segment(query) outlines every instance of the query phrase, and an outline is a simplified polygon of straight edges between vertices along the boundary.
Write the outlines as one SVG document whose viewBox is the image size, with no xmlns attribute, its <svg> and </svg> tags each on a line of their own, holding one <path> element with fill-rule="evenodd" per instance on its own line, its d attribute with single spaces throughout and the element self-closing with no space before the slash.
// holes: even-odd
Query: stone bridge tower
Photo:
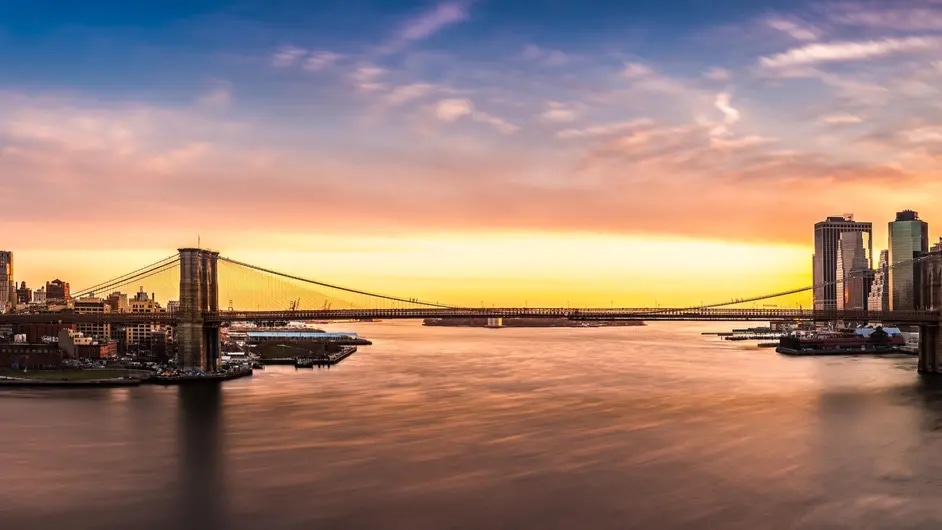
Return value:
<svg viewBox="0 0 942 530">
<path fill-rule="evenodd" d="M 934 248 L 932 253 L 919 264 L 919 284 L 920 305 L 922 309 L 942 312 L 942 250 Z M 918 372 L 928 374 L 937 374 L 942 373 L 942 321 L 933 324 L 921 325 L 919 329 L 920 334 Z"/>
<path fill-rule="evenodd" d="M 180 248 L 180 304 L 177 327 L 177 337 L 179 352 L 178 363 L 182 368 L 189 369 L 211 370 L 216 369 L 220 355 L 220 336 L 218 323 L 205 320 L 205 314 L 218 312 L 218 293 L 217 272 L 218 252 L 195 248 Z"/>
</svg>

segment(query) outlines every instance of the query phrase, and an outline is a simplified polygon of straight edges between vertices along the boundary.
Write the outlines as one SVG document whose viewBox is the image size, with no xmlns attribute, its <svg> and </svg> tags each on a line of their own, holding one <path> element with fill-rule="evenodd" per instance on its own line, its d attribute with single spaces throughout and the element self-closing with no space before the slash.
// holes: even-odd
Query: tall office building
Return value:
<svg viewBox="0 0 942 530">
<path fill-rule="evenodd" d="M 834 216 L 828 217 L 823 221 L 815 224 L 814 231 L 815 252 L 813 256 L 814 309 L 819 310 L 833 310 L 838 308 L 838 299 L 844 296 L 843 286 L 838 284 L 838 258 L 841 247 L 842 234 L 848 234 L 845 239 L 847 247 L 857 253 L 857 242 L 853 234 L 857 234 L 861 237 L 860 246 L 864 249 L 863 258 L 868 269 L 872 266 L 872 223 L 855 221 L 851 213 L 840 217 Z M 853 269 L 855 259 L 860 264 L 859 258 L 852 255 L 849 249 L 847 254 L 842 258 L 850 261 L 849 265 Z"/>
<path fill-rule="evenodd" d="M 903 264 L 923 253 L 928 252 L 928 224 L 924 221 L 920 220 L 916 211 L 905 210 L 896 214 L 896 220 L 889 223 L 889 310 L 914 310 L 916 305 L 916 298 L 915 293 L 919 286 L 915 272 L 916 268 L 915 264 Z"/>
<path fill-rule="evenodd" d="M 887 311 L 889 307 L 888 270 L 888 265 L 889 261 L 887 249 L 880 252 L 879 262 L 875 271 L 873 280 L 868 299 L 867 309 L 870 311 Z"/>
<path fill-rule="evenodd" d="M 8 306 L 16 304 L 16 285 L 14 281 L 14 270 L 13 253 L 10 251 L 0 251 L 0 311 Z"/>
<path fill-rule="evenodd" d="M 67 301 L 71 296 L 69 283 L 63 281 L 59 279 L 56 279 L 50 282 L 47 282 L 45 287 L 47 300 L 58 300 Z"/>
<path fill-rule="evenodd" d="M 836 273 L 837 289 L 836 309 L 841 310 L 863 310 L 867 309 L 869 294 L 874 275 L 871 266 L 870 256 L 864 246 L 863 232 L 841 232 L 839 239 L 837 253 L 837 269 Z"/>
</svg>

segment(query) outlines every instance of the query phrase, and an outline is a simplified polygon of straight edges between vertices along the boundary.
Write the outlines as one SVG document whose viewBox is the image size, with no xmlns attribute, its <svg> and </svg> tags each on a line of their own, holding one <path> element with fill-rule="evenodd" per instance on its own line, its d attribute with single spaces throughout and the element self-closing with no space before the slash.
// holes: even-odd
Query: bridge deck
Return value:
<svg viewBox="0 0 942 530">
<path fill-rule="evenodd" d="M 882 322 L 909 324 L 940 323 L 940 311 L 893 311 L 889 312 L 779 309 L 708 309 L 686 308 L 590 308 L 579 309 L 559 308 L 462 308 L 446 309 L 428 308 L 424 309 L 359 309 L 337 310 L 261 311 L 224 311 L 203 313 L 203 320 L 208 323 L 218 323 L 244 321 L 277 321 L 332 320 L 373 318 L 380 319 L 467 318 L 564 318 L 575 320 L 631 319 L 650 321 L 771 321 L 776 320 Z M 130 325 L 151 323 L 175 324 L 178 316 L 172 313 L 147 314 L 143 313 L 104 313 L 86 314 L 59 312 L 60 313 L 0 314 L 0 323 L 111 323 L 117 325 Z"/>
</svg>

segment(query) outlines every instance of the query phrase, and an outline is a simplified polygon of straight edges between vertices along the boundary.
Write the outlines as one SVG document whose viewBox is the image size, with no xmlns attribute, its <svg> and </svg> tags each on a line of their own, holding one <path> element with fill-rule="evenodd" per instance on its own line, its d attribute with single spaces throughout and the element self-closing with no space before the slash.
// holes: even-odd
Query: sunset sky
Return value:
<svg viewBox="0 0 942 530">
<path fill-rule="evenodd" d="M 226 2 L 0 0 L 0 180 L 5 190 L 0 247 L 16 252 L 16 278 L 35 285 L 58 276 L 81 288 L 200 242 L 231 257 L 317 279 L 396 294 L 465 304 L 616 305 L 687 304 L 810 284 L 812 225 L 827 216 L 848 213 L 875 223 L 875 249 L 886 248 L 886 224 L 897 210 L 916 209 L 929 224 L 933 242 L 942 223 L 942 0 L 846 2 L 680 0 L 599 2 L 557 0 L 436 2 L 383 0 Z"/>
</svg>

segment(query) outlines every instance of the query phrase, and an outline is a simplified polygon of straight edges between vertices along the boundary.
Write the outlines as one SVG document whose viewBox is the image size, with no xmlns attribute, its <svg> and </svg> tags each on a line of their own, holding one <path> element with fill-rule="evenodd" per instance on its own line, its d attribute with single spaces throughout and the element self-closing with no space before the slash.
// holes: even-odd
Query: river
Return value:
<svg viewBox="0 0 942 530">
<path fill-rule="evenodd" d="M 657 323 L 641 328 L 529 329 L 422 328 L 417 321 L 327 325 L 330 331 L 357 331 L 375 342 L 332 369 L 298 370 L 273 366 L 248 378 L 206 388 L 144 387 L 126 389 L 4 390 L 0 393 L 0 529 L 155 529 L 542 529 L 936 529 L 942 527 L 942 392 L 916 375 L 914 358 L 788 358 L 754 346 L 701 336 L 701 332 L 729 330 L 729 323 Z"/>
</svg>

